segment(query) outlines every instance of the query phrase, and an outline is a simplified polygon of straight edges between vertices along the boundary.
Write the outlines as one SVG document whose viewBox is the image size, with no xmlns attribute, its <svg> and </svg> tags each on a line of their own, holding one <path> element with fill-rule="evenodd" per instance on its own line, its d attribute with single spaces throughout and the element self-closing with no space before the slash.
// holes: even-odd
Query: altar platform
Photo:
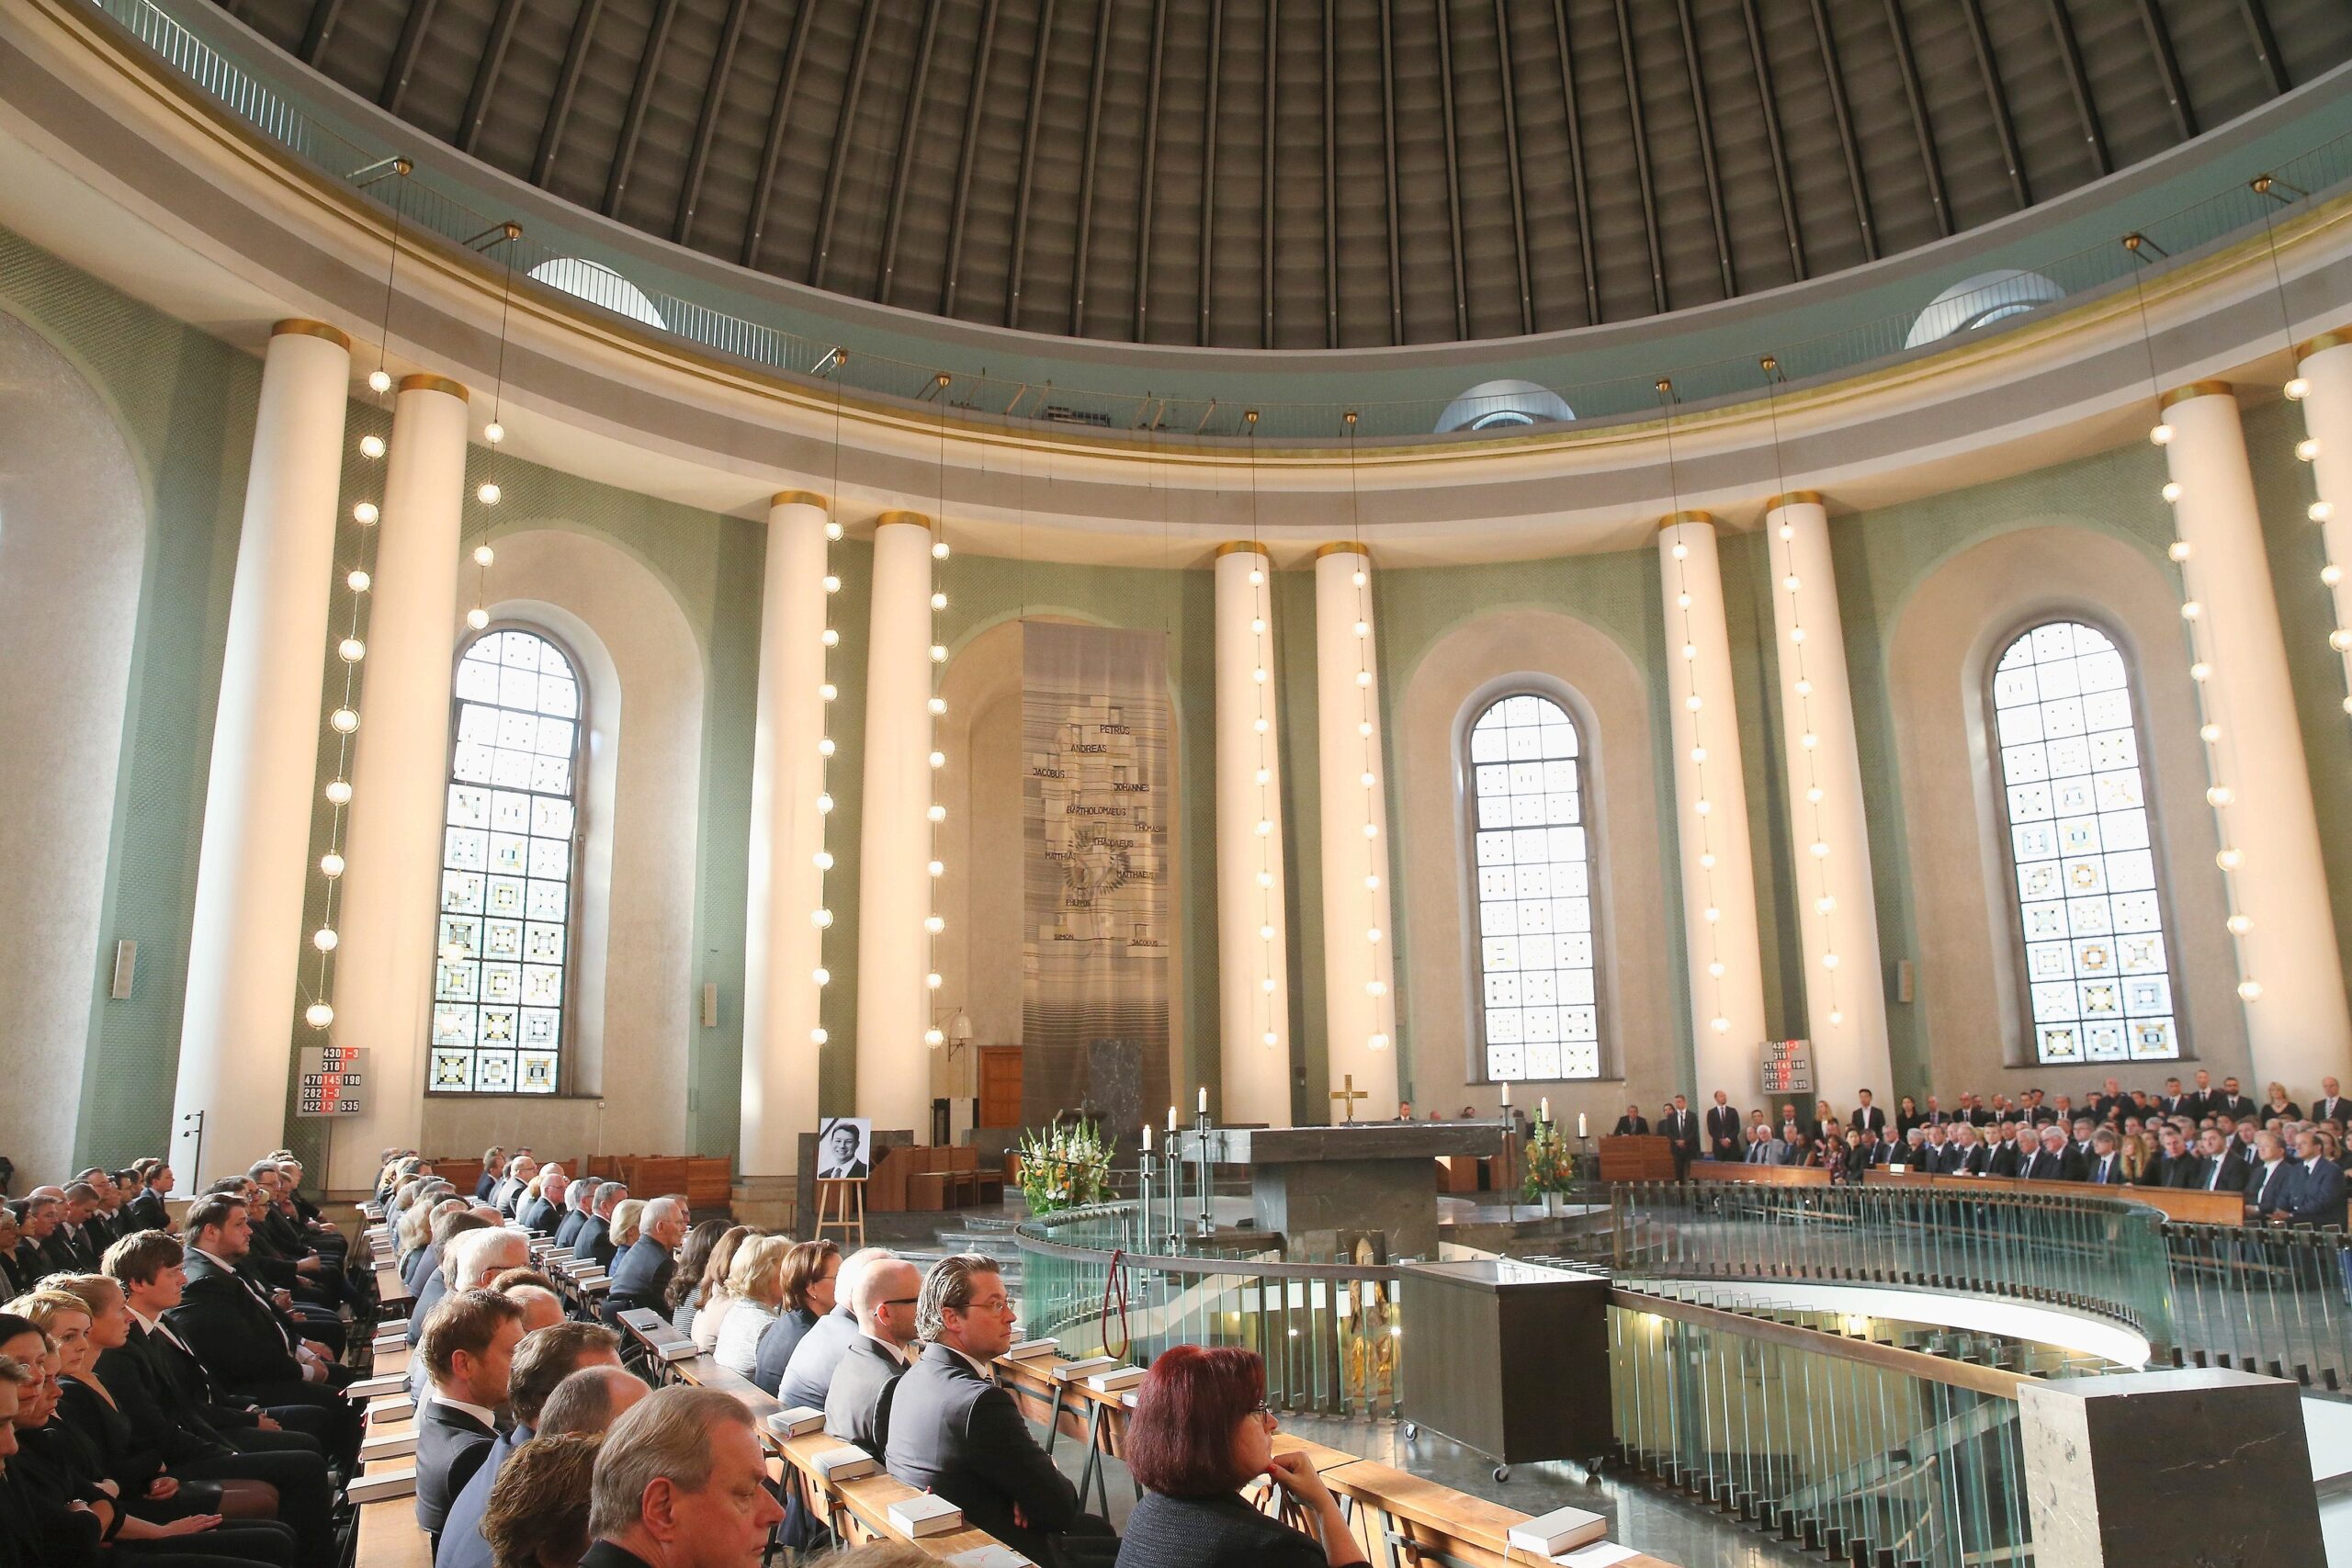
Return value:
<svg viewBox="0 0 2352 1568">
<path fill-rule="evenodd" d="M 1282 1233 L 1292 1257 L 1337 1255 L 1368 1242 L 1386 1259 L 1439 1257 L 1439 1206 L 1433 1162 L 1442 1156 L 1487 1156 L 1502 1152 L 1505 1129 L 1499 1122 L 1436 1122 L 1351 1123 L 1326 1127 L 1192 1129 L 1180 1133 L 1178 1147 L 1187 1159 L 1198 1159 L 1204 1142 L 1211 1163 L 1250 1167 L 1256 1230 Z"/>
</svg>

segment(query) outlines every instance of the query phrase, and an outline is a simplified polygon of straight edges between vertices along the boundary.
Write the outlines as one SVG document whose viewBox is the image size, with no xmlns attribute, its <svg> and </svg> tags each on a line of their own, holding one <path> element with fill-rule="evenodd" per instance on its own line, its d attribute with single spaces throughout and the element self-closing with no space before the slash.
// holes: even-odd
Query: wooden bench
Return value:
<svg viewBox="0 0 2352 1568">
<path fill-rule="evenodd" d="M 1532 1516 L 1371 1461 L 1363 1460 L 1322 1472 L 1329 1490 L 1350 1509 L 1358 1538 L 1374 1562 L 1444 1562 L 1468 1568 L 1507 1568 L 1534 1561 L 1527 1551 L 1508 1547 L 1509 1530 Z M 1673 1568 L 1661 1560 L 1637 1552 L 1617 1560 L 1623 1568 Z"/>
</svg>

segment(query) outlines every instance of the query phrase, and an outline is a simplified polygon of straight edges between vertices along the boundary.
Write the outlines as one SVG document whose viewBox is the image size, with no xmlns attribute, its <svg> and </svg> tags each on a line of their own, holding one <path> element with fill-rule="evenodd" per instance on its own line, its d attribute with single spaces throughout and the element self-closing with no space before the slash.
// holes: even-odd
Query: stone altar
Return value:
<svg viewBox="0 0 2352 1568">
<path fill-rule="evenodd" d="M 1352 1123 L 1325 1127 L 1192 1129 L 1179 1134 L 1184 1157 L 1196 1160 L 1205 1137 L 1211 1162 L 1250 1166 L 1256 1224 L 1261 1231 L 1283 1233 L 1293 1260 L 1329 1258 L 1337 1249 L 1340 1231 L 1379 1233 L 1385 1239 L 1388 1259 L 1437 1258 L 1440 1230 L 1433 1160 L 1440 1156 L 1493 1156 L 1502 1151 L 1504 1129 L 1499 1122 L 1434 1122 Z"/>
</svg>

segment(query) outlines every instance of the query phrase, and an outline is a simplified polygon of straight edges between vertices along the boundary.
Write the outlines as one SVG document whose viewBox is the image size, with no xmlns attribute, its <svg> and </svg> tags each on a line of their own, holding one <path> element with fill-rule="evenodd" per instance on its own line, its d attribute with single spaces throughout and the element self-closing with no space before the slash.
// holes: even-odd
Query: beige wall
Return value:
<svg viewBox="0 0 2352 1568">
<path fill-rule="evenodd" d="M 1465 1103 L 1489 1113 L 1499 1108 L 1498 1086 L 1474 1081 L 1475 955 L 1468 946 L 1468 851 L 1456 776 L 1468 706 L 1511 689 L 1537 689 L 1562 699 L 1580 724 L 1587 760 L 1588 810 L 1596 851 L 1604 1080 L 1578 1085 L 1529 1083 L 1512 1089 L 1516 1105 L 1550 1094 L 1555 1118 L 1586 1110 L 1601 1132 L 1630 1099 L 1650 1109 L 1684 1086 L 1689 1055 L 1676 998 L 1683 982 L 1668 943 L 1668 896 L 1663 879 L 1651 704 L 1646 679 L 1620 643 L 1584 621 L 1550 611 L 1509 608 L 1476 617 L 1437 639 L 1415 667 L 1394 707 L 1392 750 L 1399 770 L 1408 966 L 1405 979 L 1415 1101 L 1451 1116 Z"/>
<path fill-rule="evenodd" d="M 2079 1096 L 2109 1075 L 2154 1091 L 2171 1069 L 2154 1063 L 2052 1068 L 2034 1064 L 2019 975 L 2006 833 L 1986 698 L 1989 666 L 2018 630 L 2060 615 L 2086 618 L 2116 636 L 2135 675 L 2133 693 L 2147 751 L 2144 757 L 2185 1053 L 2181 1077 L 2200 1066 L 2251 1082 L 2243 1012 L 2231 983 L 2232 959 L 2196 711 L 2175 591 L 2163 566 L 2140 547 L 2055 517 L 2004 533 L 1962 550 L 1921 580 L 1899 609 L 1887 645 L 1889 708 L 1895 716 L 1902 832 L 1906 836 L 1917 919 L 1917 989 L 1934 1091 L 2018 1092 L 2031 1084 Z M 1871 801 L 1871 810 L 1898 809 L 1896 802 Z"/>
<path fill-rule="evenodd" d="M 70 1168 L 84 1065 L 92 1016 L 94 981 L 103 987 L 115 935 L 138 936 L 140 910 L 117 933 L 100 930 L 148 525 L 144 483 L 111 412 L 77 368 L 24 322 L 0 312 L 0 897 L 12 929 L 0 946 L 0 992 L 9 1016 L 0 1033 L 0 1149 L 17 1163 L 19 1189 L 61 1179 Z M 164 983 L 164 954 L 153 953 L 140 968 L 141 988 Z"/>
<path fill-rule="evenodd" d="M 589 703 L 580 908 L 575 927 L 571 1092 L 562 1099 L 426 1097 L 423 1134 L 428 1152 L 461 1154 L 525 1142 L 545 1153 L 684 1153 L 687 1149 L 688 1053 L 701 1024 L 693 982 L 695 858 L 705 691 L 702 653 L 684 614 L 664 586 L 632 556 L 598 537 L 560 526 L 538 526 L 499 537 L 490 583 L 492 616 L 545 628 L 578 656 Z"/>
</svg>

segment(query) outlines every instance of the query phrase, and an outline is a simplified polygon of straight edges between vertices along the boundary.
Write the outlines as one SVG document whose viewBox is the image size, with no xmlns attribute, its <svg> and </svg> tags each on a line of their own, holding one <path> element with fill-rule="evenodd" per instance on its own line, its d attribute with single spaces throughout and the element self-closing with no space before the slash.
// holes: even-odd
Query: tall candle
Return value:
<svg viewBox="0 0 2352 1568">
<path fill-rule="evenodd" d="M 1580 1140 L 1589 1137 L 1589 1126 L 1587 1114 L 1579 1111 L 1577 1123 L 1577 1134 Z"/>
<path fill-rule="evenodd" d="M 1152 1145 L 1152 1127 L 1148 1122 L 1142 1125 L 1142 1152 L 1148 1155 L 1151 1152 Z"/>
<path fill-rule="evenodd" d="M 1207 1090 L 1204 1085 L 1198 1089 L 1198 1100 L 1197 1108 L 1200 1114 L 1204 1115 L 1208 1112 L 1209 1106 Z"/>
<path fill-rule="evenodd" d="M 1508 1110 L 1510 1105 L 1510 1088 L 1509 1080 L 1504 1080 L 1501 1085 L 1500 1097 L 1500 1102 L 1503 1109 Z"/>
<path fill-rule="evenodd" d="M 1177 1107 L 1171 1104 L 1169 1111 L 1168 1124 L 1168 1131 L 1173 1134 L 1178 1128 L 1178 1111 Z"/>
<path fill-rule="evenodd" d="M 1539 1121 L 1547 1124 L 1550 1121 L 1548 1096 L 1540 1098 L 1539 1106 Z"/>
</svg>

